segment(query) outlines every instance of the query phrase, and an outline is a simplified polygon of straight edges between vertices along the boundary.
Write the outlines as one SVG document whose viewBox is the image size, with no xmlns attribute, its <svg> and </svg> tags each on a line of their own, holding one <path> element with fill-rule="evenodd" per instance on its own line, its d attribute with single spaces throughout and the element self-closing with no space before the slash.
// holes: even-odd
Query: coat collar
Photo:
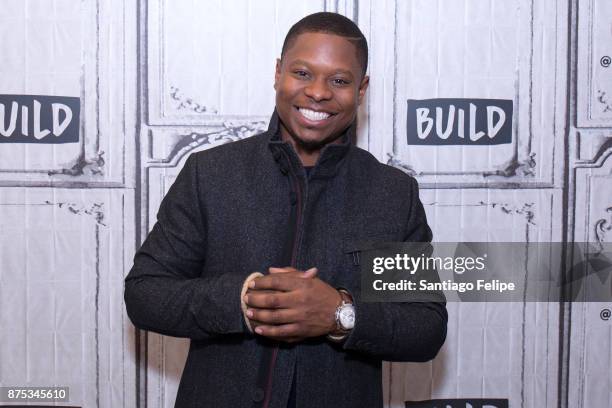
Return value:
<svg viewBox="0 0 612 408">
<path fill-rule="evenodd" d="M 337 172 L 351 148 L 356 136 L 356 121 L 354 121 L 344 133 L 341 137 L 341 142 L 329 144 L 323 148 L 315 166 L 312 170 L 310 178 L 322 178 L 333 177 Z M 286 172 L 289 168 L 293 169 L 294 173 L 300 175 L 305 175 L 302 164 L 296 152 L 291 144 L 282 140 L 280 130 L 280 120 L 275 109 L 270 120 L 267 132 L 270 137 L 268 144 L 274 158 L 283 172 Z"/>
</svg>

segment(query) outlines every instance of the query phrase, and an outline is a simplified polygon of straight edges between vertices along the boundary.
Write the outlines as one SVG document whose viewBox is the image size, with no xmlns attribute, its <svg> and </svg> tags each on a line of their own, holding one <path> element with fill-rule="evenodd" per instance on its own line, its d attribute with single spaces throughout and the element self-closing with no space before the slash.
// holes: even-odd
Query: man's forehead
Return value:
<svg viewBox="0 0 612 408">
<path fill-rule="evenodd" d="M 291 40 L 289 46 L 286 51 L 287 52 L 297 49 L 314 47 L 322 45 L 332 46 L 342 48 L 346 48 L 347 50 L 354 51 L 357 47 L 351 42 L 351 38 L 349 38 L 332 33 L 316 31 L 309 32 L 304 32 L 297 35 Z"/>
<path fill-rule="evenodd" d="M 313 63 L 312 57 L 327 57 L 336 60 L 336 64 L 341 61 L 346 71 L 350 71 L 354 68 L 359 66 L 359 61 L 357 55 L 357 47 L 348 38 L 331 33 L 317 32 L 306 32 L 300 34 L 293 40 L 283 56 L 283 62 L 293 63 Z M 343 70 L 340 66 L 337 70 Z"/>
</svg>

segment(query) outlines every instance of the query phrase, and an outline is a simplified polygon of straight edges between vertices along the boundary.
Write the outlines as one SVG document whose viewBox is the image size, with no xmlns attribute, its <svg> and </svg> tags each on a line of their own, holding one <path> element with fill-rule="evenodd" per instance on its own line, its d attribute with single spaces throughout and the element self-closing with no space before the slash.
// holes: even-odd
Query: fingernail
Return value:
<svg viewBox="0 0 612 408">
<path fill-rule="evenodd" d="M 249 288 L 255 288 L 255 281 L 253 280 L 249 282 L 248 285 Z"/>
<path fill-rule="evenodd" d="M 245 303 L 248 303 L 249 299 L 249 296 L 247 295 L 245 295 L 243 299 Z"/>
<path fill-rule="evenodd" d="M 255 330 L 256 333 L 258 334 L 262 334 L 263 332 L 263 331 L 260 327 L 256 327 Z"/>
<path fill-rule="evenodd" d="M 254 314 L 252 310 L 250 310 L 250 309 L 246 311 L 246 313 L 249 318 L 253 317 L 253 313 Z"/>
</svg>

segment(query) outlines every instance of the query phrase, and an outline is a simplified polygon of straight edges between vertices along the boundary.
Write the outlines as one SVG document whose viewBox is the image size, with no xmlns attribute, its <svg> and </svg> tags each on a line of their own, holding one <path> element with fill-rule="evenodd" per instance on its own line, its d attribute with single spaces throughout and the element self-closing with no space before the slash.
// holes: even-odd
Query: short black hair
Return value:
<svg viewBox="0 0 612 408">
<path fill-rule="evenodd" d="M 319 12 L 304 17 L 292 26 L 285 37 L 281 53 L 281 59 L 289 48 L 293 45 L 296 39 L 300 34 L 317 32 L 337 35 L 345 38 L 355 45 L 357 53 L 357 57 L 362 69 L 362 77 L 366 73 L 368 62 L 368 49 L 367 40 L 357 25 L 350 19 L 340 14 L 328 12 Z"/>
</svg>

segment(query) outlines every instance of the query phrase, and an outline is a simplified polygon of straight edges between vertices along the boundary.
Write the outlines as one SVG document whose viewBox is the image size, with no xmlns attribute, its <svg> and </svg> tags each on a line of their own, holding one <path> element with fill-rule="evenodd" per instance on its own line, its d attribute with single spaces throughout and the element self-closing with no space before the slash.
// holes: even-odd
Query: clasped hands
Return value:
<svg viewBox="0 0 612 408">
<path fill-rule="evenodd" d="M 268 275 L 258 277 L 249 282 L 248 289 L 243 299 L 247 307 L 245 314 L 257 334 L 276 340 L 290 343 L 302 341 L 307 338 L 327 335 L 336 331 L 335 310 L 342 301 L 342 297 L 336 289 L 317 277 L 318 270 L 314 267 L 304 272 L 291 267 L 278 268 L 270 267 Z"/>
</svg>

